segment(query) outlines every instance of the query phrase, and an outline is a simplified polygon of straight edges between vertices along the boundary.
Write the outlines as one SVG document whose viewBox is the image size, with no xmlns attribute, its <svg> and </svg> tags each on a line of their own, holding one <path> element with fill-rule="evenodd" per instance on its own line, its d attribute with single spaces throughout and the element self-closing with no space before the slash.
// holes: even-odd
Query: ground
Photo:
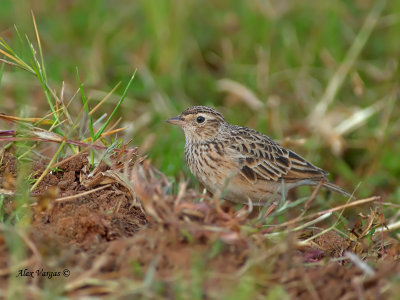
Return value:
<svg viewBox="0 0 400 300">
<path fill-rule="evenodd" d="M 235 299 L 258 298 L 279 299 L 287 298 L 310 299 L 388 299 L 398 288 L 392 284 L 391 278 L 395 278 L 400 273 L 399 244 L 389 237 L 378 234 L 376 239 L 369 243 L 357 238 L 363 230 L 371 228 L 373 220 L 354 226 L 352 234 L 342 236 L 333 230 L 318 236 L 323 228 L 309 226 L 300 231 L 267 228 L 255 217 L 250 217 L 244 208 L 240 211 L 228 205 L 222 205 L 209 195 L 197 193 L 181 184 L 176 194 L 167 179 L 147 161 L 134 160 L 116 161 L 110 166 L 103 162 L 92 172 L 86 153 L 66 158 L 51 172 L 45 176 L 31 194 L 32 202 L 28 209 L 31 214 L 31 227 L 25 231 L 2 226 L 0 232 L 0 292 L 26 280 L 27 288 L 21 291 L 25 297 L 33 299 L 52 283 L 51 294 L 77 297 L 95 296 L 163 298 L 198 299 Z M 18 209 L 16 190 L 17 162 L 12 152 L 2 152 L 0 182 L 4 197 L 2 215 L 5 221 L 12 223 Z M 10 232 L 20 236 L 25 253 L 25 260 L 15 263 L 10 252 Z M 31 172 L 37 180 L 46 168 L 48 160 L 31 164 Z M 46 272 L 22 279 L 21 270 L 31 271 L 42 270 Z M 302 244 L 308 237 L 316 236 L 312 241 Z M 124 176 L 132 186 L 121 180 Z M 347 251 L 353 253 L 356 258 L 350 257 Z M 63 275 L 64 270 L 68 270 L 68 276 Z"/>
</svg>

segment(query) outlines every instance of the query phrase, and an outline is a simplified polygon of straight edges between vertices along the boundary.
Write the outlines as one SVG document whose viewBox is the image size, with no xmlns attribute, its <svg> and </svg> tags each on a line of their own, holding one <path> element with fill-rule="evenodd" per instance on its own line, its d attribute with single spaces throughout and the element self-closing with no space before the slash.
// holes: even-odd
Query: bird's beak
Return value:
<svg viewBox="0 0 400 300">
<path fill-rule="evenodd" d="M 180 117 L 181 116 L 176 116 L 178 117 L 174 117 L 167 120 L 165 121 L 168 123 L 182 127 L 182 126 L 184 122 Z"/>
</svg>

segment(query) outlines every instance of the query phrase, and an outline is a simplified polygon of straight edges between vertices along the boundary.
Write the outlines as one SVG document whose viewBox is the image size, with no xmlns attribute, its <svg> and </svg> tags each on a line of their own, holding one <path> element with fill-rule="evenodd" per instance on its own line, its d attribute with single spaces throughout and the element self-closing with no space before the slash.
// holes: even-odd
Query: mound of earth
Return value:
<svg viewBox="0 0 400 300">
<path fill-rule="evenodd" d="M 0 293 L 12 285 L 23 270 L 32 271 L 34 276 L 26 276 L 25 298 L 41 297 L 50 283 L 56 284 L 59 295 L 76 297 L 108 295 L 115 298 L 133 296 L 151 298 L 187 298 L 220 299 L 221 295 L 233 298 L 245 290 L 256 298 L 261 296 L 282 297 L 286 295 L 297 299 L 379 299 L 390 295 L 396 287 L 391 284 L 391 278 L 400 272 L 398 243 L 386 240 L 385 253 L 377 248 L 367 248 L 332 231 L 319 236 L 306 246 L 299 246 L 298 242 L 322 230 L 303 231 L 299 234 L 289 233 L 280 238 L 269 238 L 264 229 L 245 214 L 229 206 L 221 208 L 216 200 L 206 194 L 199 195 L 182 184 L 173 192 L 174 188 L 163 175 L 146 161 L 113 162 L 109 165 L 102 161 L 93 171 L 85 154 L 74 155 L 61 162 L 41 179 L 48 162 L 35 162 L 30 165 L 31 183 L 41 180 L 29 196 L 30 203 L 19 203 L 18 163 L 11 152 L 2 152 L 0 169 L 0 187 L 2 196 L 0 238 Z M 23 211 L 29 216 L 29 226 L 20 229 L 12 225 Z M 27 258 L 16 263 L 12 244 L 18 241 Z M 367 261 L 350 259 L 346 251 L 356 253 Z"/>
</svg>

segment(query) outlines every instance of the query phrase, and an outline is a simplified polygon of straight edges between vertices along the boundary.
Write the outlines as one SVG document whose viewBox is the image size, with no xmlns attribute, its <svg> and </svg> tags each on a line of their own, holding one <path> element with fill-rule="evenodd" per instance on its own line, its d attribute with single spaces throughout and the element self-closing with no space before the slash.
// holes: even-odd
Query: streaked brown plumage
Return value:
<svg viewBox="0 0 400 300">
<path fill-rule="evenodd" d="M 187 109 L 178 116 L 166 121 L 182 128 L 186 137 L 185 152 L 186 160 L 191 171 L 198 180 L 212 193 L 220 193 L 223 198 L 237 203 L 246 203 L 250 200 L 256 205 L 262 205 L 281 198 L 283 190 L 285 197 L 288 190 L 299 185 L 317 185 L 322 181 L 324 187 L 350 197 L 352 196 L 336 185 L 327 182 L 327 172 L 315 166 L 294 152 L 283 147 L 267 136 L 249 128 L 232 125 L 226 122 L 223 116 L 214 109 L 203 106 L 195 106 Z"/>
</svg>

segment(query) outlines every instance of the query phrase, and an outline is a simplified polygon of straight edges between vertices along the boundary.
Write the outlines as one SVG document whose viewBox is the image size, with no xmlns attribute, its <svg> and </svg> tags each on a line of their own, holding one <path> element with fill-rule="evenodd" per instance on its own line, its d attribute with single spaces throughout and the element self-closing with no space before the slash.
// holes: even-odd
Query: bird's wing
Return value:
<svg viewBox="0 0 400 300">
<path fill-rule="evenodd" d="M 235 127 L 235 134 L 231 134 L 231 140 L 228 147 L 229 154 L 237 159 L 240 170 L 240 174 L 253 183 L 258 180 L 280 181 L 278 180 L 295 181 L 305 179 L 320 179 L 325 178 L 328 173 L 312 164 L 297 154 L 281 146 L 268 137 L 255 131 L 240 127 Z"/>
</svg>

